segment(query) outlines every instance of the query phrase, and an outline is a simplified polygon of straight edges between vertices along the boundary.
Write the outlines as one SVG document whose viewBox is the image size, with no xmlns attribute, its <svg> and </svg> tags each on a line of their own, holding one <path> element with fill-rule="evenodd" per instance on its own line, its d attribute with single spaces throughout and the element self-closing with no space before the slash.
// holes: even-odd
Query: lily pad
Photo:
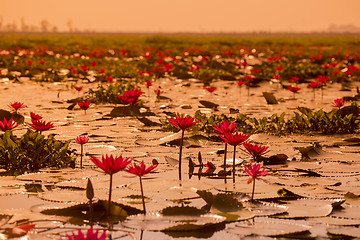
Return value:
<svg viewBox="0 0 360 240">
<path fill-rule="evenodd" d="M 227 219 L 216 214 L 188 215 L 184 215 L 166 216 L 156 212 L 154 213 L 148 213 L 145 215 L 139 215 L 131 216 L 127 218 L 123 225 L 129 228 L 142 230 L 157 231 L 196 231 L 209 226 L 210 225 L 215 225 L 221 223 Z"/>
<path fill-rule="evenodd" d="M 293 221 L 284 220 L 268 218 L 256 218 L 250 222 L 247 221 L 238 223 L 233 227 L 229 227 L 226 231 L 244 236 L 250 235 L 269 236 L 274 236 L 272 237 L 281 236 L 292 234 L 296 234 L 305 232 L 310 231 L 311 227 L 306 225 L 298 224 Z"/>
<path fill-rule="evenodd" d="M 341 227 L 328 227 L 327 230 L 330 234 L 335 235 L 347 236 L 351 237 L 360 238 L 360 228 L 356 227 L 347 227 L 343 226 Z"/>
<path fill-rule="evenodd" d="M 332 212 L 333 208 L 331 202 L 323 200 L 307 199 L 297 199 L 299 200 L 287 201 L 286 206 L 288 207 L 287 214 L 276 216 L 279 218 L 301 218 L 318 217 L 322 217 L 327 216 Z"/>
</svg>

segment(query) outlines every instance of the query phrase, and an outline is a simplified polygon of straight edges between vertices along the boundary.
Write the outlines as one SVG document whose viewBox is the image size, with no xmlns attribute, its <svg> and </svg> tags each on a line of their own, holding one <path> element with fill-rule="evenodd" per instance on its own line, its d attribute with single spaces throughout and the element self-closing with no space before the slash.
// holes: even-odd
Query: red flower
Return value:
<svg viewBox="0 0 360 240">
<path fill-rule="evenodd" d="M 313 82 L 315 81 L 311 82 L 310 82 L 308 86 L 310 88 L 314 88 L 312 89 L 319 88 L 323 85 L 322 84 L 321 82 L 315 82 L 317 81 Z"/>
<path fill-rule="evenodd" d="M 82 67 L 81 65 L 81 69 L 83 72 L 87 72 L 88 70 L 88 66 L 87 65 L 83 65 Z"/>
<path fill-rule="evenodd" d="M 220 136 L 224 141 L 225 142 L 233 146 L 236 146 L 245 142 L 251 136 L 249 135 L 240 133 L 236 132 L 237 133 L 225 133 L 224 136 Z"/>
<path fill-rule="evenodd" d="M 199 122 L 199 120 L 197 121 L 194 120 L 196 119 L 189 116 L 186 116 L 182 114 L 180 115 L 176 115 L 176 119 L 172 119 L 170 118 L 168 119 L 171 125 L 182 130 L 185 130 L 193 126 L 197 123 Z"/>
<path fill-rule="evenodd" d="M 225 135 L 227 133 L 233 133 L 237 130 L 236 128 L 238 123 L 234 122 L 230 124 L 229 123 L 228 121 L 224 121 L 221 123 L 219 123 L 219 125 L 214 124 L 213 129 L 219 133 L 217 134 Z"/>
<path fill-rule="evenodd" d="M 340 107 L 344 106 L 345 102 L 343 98 L 338 98 L 333 100 L 335 101 L 332 103 L 332 107 L 335 107 L 342 108 Z"/>
<path fill-rule="evenodd" d="M 109 82 L 114 82 L 114 79 L 110 76 L 106 76 L 106 81 Z"/>
<path fill-rule="evenodd" d="M 244 152 L 245 152 L 250 155 L 253 156 L 254 160 L 260 156 L 268 152 L 269 151 L 267 151 L 269 147 L 265 146 L 259 145 L 248 143 L 244 143 L 243 145 L 245 148 Z"/>
<path fill-rule="evenodd" d="M 91 157 L 91 159 L 95 165 L 102 169 L 104 172 L 110 175 L 112 175 L 120 171 L 121 170 L 123 170 L 131 163 L 132 159 L 130 158 L 123 158 L 122 156 L 116 157 L 115 155 L 115 157 L 111 155 L 109 157 L 106 153 L 105 157 L 103 154 L 102 157 L 102 161 L 101 161 L 95 157 Z"/>
<path fill-rule="evenodd" d="M 30 112 L 31 119 L 34 120 L 41 120 L 43 117 L 32 112 Z"/>
<path fill-rule="evenodd" d="M 158 97 L 164 92 L 159 89 L 157 89 L 155 90 L 154 91 L 157 97 Z"/>
<path fill-rule="evenodd" d="M 82 145 L 88 142 L 89 141 L 89 137 L 87 136 L 79 136 L 75 138 L 75 140 L 77 143 Z"/>
<path fill-rule="evenodd" d="M 322 83 L 324 85 L 326 85 L 326 82 L 330 80 L 330 78 L 324 75 L 319 75 L 321 76 L 318 76 L 315 80 Z"/>
<path fill-rule="evenodd" d="M 101 74 L 105 72 L 107 70 L 103 69 L 99 69 L 98 73 Z"/>
<path fill-rule="evenodd" d="M 261 166 L 262 165 L 254 163 L 256 164 L 250 164 L 248 169 L 245 165 L 244 167 L 244 171 L 243 172 L 250 176 L 250 177 L 247 182 L 248 184 L 252 182 L 252 181 L 256 179 L 261 180 L 263 180 L 259 177 L 264 176 L 266 176 L 268 174 L 268 170 L 264 169 L 260 171 Z"/>
<path fill-rule="evenodd" d="M 10 119 L 8 122 L 6 118 L 5 117 L 2 123 L 0 120 L 0 129 L 5 132 L 5 131 L 14 129 L 15 128 L 20 124 L 15 124 L 17 123 L 12 120 L 14 119 Z"/>
<path fill-rule="evenodd" d="M 252 81 L 253 79 L 253 77 L 249 75 L 246 75 L 245 77 L 245 81 L 248 82 Z"/>
<path fill-rule="evenodd" d="M 74 86 L 74 89 L 78 91 L 81 91 L 82 89 L 82 87 L 80 86 Z"/>
<path fill-rule="evenodd" d="M 276 68 L 276 71 L 281 72 L 284 68 L 281 66 L 280 66 Z"/>
<path fill-rule="evenodd" d="M 144 92 L 141 91 L 137 89 L 133 90 L 129 90 L 124 92 L 123 96 L 118 95 L 117 97 L 124 103 L 129 104 L 135 104 L 139 102 L 139 98 Z"/>
<path fill-rule="evenodd" d="M 251 73 L 255 74 L 261 72 L 261 70 L 259 69 L 253 69 L 252 68 Z"/>
<path fill-rule="evenodd" d="M 299 79 L 298 77 L 294 76 L 292 76 L 289 81 L 292 82 L 296 82 L 297 83 Z"/>
<path fill-rule="evenodd" d="M 20 102 L 14 102 L 10 104 L 9 107 L 13 109 L 15 111 L 19 110 L 20 109 L 28 107 L 24 104 Z"/>
<path fill-rule="evenodd" d="M 274 76 L 273 74 L 273 79 L 279 79 L 280 77 L 280 75 L 275 74 Z"/>
<path fill-rule="evenodd" d="M 47 122 L 47 124 L 45 121 L 37 120 L 33 120 L 32 118 L 32 124 L 28 124 L 30 128 L 36 131 L 39 131 L 40 133 L 44 131 L 50 130 L 54 128 L 54 126 L 51 122 Z"/>
<path fill-rule="evenodd" d="M 298 87 L 296 87 L 288 86 L 288 90 L 294 93 L 298 92 L 298 91 L 302 89 Z"/>
<path fill-rule="evenodd" d="M 97 64 L 98 63 L 94 61 L 89 63 L 92 67 L 95 67 Z"/>
<path fill-rule="evenodd" d="M 132 166 L 129 166 L 127 170 L 126 168 L 125 171 L 133 174 L 139 176 L 144 176 L 146 174 L 153 172 L 154 170 L 158 165 L 152 165 L 147 168 L 146 167 L 143 161 L 142 160 L 141 165 L 137 165 L 135 162 Z"/>
<path fill-rule="evenodd" d="M 34 63 L 30 60 L 28 60 L 27 63 L 28 66 L 30 66 Z"/>
<path fill-rule="evenodd" d="M 246 83 L 243 81 L 238 81 L 237 83 L 239 87 L 240 85 L 240 87 Z"/>
<path fill-rule="evenodd" d="M 94 232 L 93 233 L 93 228 L 91 228 L 87 230 L 86 236 L 84 236 L 84 235 L 80 229 L 78 229 L 78 235 L 75 235 L 75 233 L 72 233 L 72 236 L 67 235 L 68 239 L 69 240 L 106 240 L 106 233 L 105 229 L 99 238 L 98 234 L 99 230 L 97 230 Z"/>
<path fill-rule="evenodd" d="M 148 89 L 151 85 L 152 87 L 152 81 L 148 80 L 149 81 L 145 81 L 146 86 Z"/>
<path fill-rule="evenodd" d="M 45 64 L 46 62 L 44 60 L 40 60 L 39 63 L 41 65 Z"/>
<path fill-rule="evenodd" d="M 91 101 L 86 100 L 82 102 L 78 102 L 79 107 L 84 110 L 87 110 L 89 107 L 91 103 Z"/>
<path fill-rule="evenodd" d="M 214 87 L 207 87 L 209 88 L 205 88 L 208 92 L 212 93 L 213 92 L 218 88 Z"/>
</svg>

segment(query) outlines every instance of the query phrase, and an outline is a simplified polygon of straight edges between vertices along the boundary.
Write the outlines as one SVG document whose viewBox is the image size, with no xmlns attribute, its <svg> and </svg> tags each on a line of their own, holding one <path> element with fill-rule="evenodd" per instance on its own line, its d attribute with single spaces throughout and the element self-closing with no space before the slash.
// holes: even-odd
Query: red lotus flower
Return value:
<svg viewBox="0 0 360 240">
<path fill-rule="evenodd" d="M 34 120 L 41 120 L 43 117 L 32 112 L 30 112 L 31 119 Z"/>
<path fill-rule="evenodd" d="M 298 92 L 298 91 L 302 89 L 298 87 L 296 87 L 288 86 L 288 90 L 294 93 Z"/>
<path fill-rule="evenodd" d="M 208 92 L 212 93 L 213 92 L 218 88 L 214 87 L 207 87 L 209 88 L 205 88 Z"/>
<path fill-rule="evenodd" d="M 221 123 L 219 123 L 218 127 L 215 123 L 213 126 L 213 129 L 218 132 L 218 134 L 224 135 L 228 133 L 232 133 L 236 132 L 237 129 L 236 128 L 238 123 L 234 122 L 233 121 L 230 125 L 228 121 L 224 121 Z"/>
<path fill-rule="evenodd" d="M 78 102 L 79 107 L 84 110 L 86 111 L 89 107 L 91 103 L 91 101 L 86 100 L 82 102 Z"/>
<path fill-rule="evenodd" d="M 309 83 L 308 86 L 310 88 L 317 89 L 315 88 L 320 88 L 322 85 L 322 83 L 320 82 L 313 81 Z"/>
<path fill-rule="evenodd" d="M 159 165 L 152 165 L 147 168 L 146 167 L 144 163 L 142 160 L 141 165 L 137 165 L 136 163 L 133 163 L 133 165 L 128 167 L 125 171 L 138 176 L 143 176 L 154 171 L 154 169 Z"/>
<path fill-rule="evenodd" d="M 9 239 L 12 238 L 19 238 L 25 235 L 31 230 L 34 228 L 35 228 L 35 224 L 23 224 L 25 225 L 16 226 L 12 228 L 7 229 L 5 232 Z"/>
<path fill-rule="evenodd" d="M 101 74 L 105 72 L 106 70 L 101 68 L 101 69 L 98 70 L 98 73 Z"/>
<path fill-rule="evenodd" d="M 262 155 L 268 152 L 269 151 L 267 151 L 269 147 L 267 146 L 258 145 L 249 143 L 244 143 L 243 145 L 245 148 L 244 152 L 245 152 L 250 155 L 253 156 L 253 160 L 256 161 L 257 158 Z"/>
<path fill-rule="evenodd" d="M 326 82 L 330 80 L 330 78 L 324 75 L 319 75 L 321 76 L 318 76 L 315 80 L 322 83 L 322 85 L 326 85 Z"/>
<path fill-rule="evenodd" d="M 95 67 L 97 64 L 98 63 L 94 61 L 89 63 L 92 67 Z"/>
<path fill-rule="evenodd" d="M 289 80 L 291 82 L 295 82 L 296 84 L 299 80 L 299 78 L 295 76 L 292 76 Z"/>
<path fill-rule="evenodd" d="M 109 82 L 114 82 L 114 79 L 110 76 L 106 76 L 106 81 Z"/>
<path fill-rule="evenodd" d="M 82 89 L 82 87 L 80 86 L 74 86 L 74 89 L 77 91 L 81 91 Z"/>
<path fill-rule="evenodd" d="M 18 124 L 11 119 L 8 121 L 7 120 L 5 117 L 4 120 L 1 122 L 0 120 L 0 127 L 1 131 L 5 132 L 5 131 L 14 129 L 15 128 L 19 125 L 20 124 Z"/>
<path fill-rule="evenodd" d="M 167 120 L 171 123 L 170 124 L 177 128 L 182 129 L 180 130 L 185 130 L 193 126 L 201 120 L 195 121 L 195 118 L 193 118 L 190 116 L 186 116 L 182 114 L 180 115 L 176 115 L 176 119 L 172 119 L 170 118 Z"/>
<path fill-rule="evenodd" d="M 46 62 L 44 60 L 40 60 L 39 63 L 40 65 L 44 65 Z"/>
<path fill-rule="evenodd" d="M 280 77 L 280 75 L 276 74 L 274 76 L 273 74 L 273 79 L 279 79 Z"/>
<path fill-rule="evenodd" d="M 148 80 L 149 81 L 145 81 L 146 86 L 148 89 L 151 85 L 152 87 L 152 81 Z"/>
<path fill-rule="evenodd" d="M 276 71 L 281 72 L 284 68 L 282 66 L 278 66 L 276 69 Z"/>
<path fill-rule="evenodd" d="M 164 91 L 159 90 L 161 89 L 158 89 L 154 90 L 154 91 L 157 97 L 161 97 L 160 96 Z"/>
<path fill-rule="evenodd" d="M 233 146 L 236 146 L 245 142 L 251 136 L 249 135 L 240 133 L 236 132 L 237 133 L 225 133 L 224 136 L 220 136 L 223 140 L 225 142 Z"/>
<path fill-rule="evenodd" d="M 88 66 L 87 65 L 83 65 L 82 67 L 81 65 L 81 69 L 83 72 L 87 72 L 88 70 Z"/>
<path fill-rule="evenodd" d="M 238 80 L 237 85 L 241 87 L 241 86 L 245 84 L 245 82 L 243 81 L 239 81 Z"/>
<path fill-rule="evenodd" d="M 181 169 L 182 151 L 184 135 L 185 130 L 195 125 L 200 120 L 196 121 L 194 120 L 196 119 L 189 116 L 179 115 L 177 113 L 176 118 L 177 119 L 168 119 L 171 125 L 182 130 L 181 142 L 180 143 L 179 162 L 179 180 L 181 180 Z"/>
<path fill-rule="evenodd" d="M 32 118 L 32 124 L 28 124 L 30 128 L 36 131 L 39 131 L 41 134 L 41 132 L 54 129 L 54 125 L 50 122 L 47 122 L 39 120 L 33 120 Z"/>
<path fill-rule="evenodd" d="M 142 197 L 142 201 L 144 214 L 146 213 L 145 200 L 143 190 L 142 180 L 142 176 L 143 176 L 146 174 L 153 172 L 154 170 L 158 165 L 152 165 L 147 168 L 146 167 L 144 163 L 144 161 L 142 161 L 140 166 L 134 163 L 133 166 L 128 167 L 130 168 L 125 169 L 125 171 L 135 175 L 139 176 L 140 182 L 141 193 Z"/>
<path fill-rule="evenodd" d="M 251 200 L 253 200 L 255 188 L 255 181 L 256 179 L 261 180 L 263 180 L 259 177 L 264 176 L 265 176 L 268 174 L 268 170 L 264 169 L 260 171 L 261 165 L 255 163 L 253 166 L 250 162 L 249 168 L 248 169 L 245 165 L 243 173 L 244 172 L 250 177 L 247 182 L 248 184 L 252 182 L 253 182 L 253 187 L 252 191 Z"/>
<path fill-rule="evenodd" d="M 332 107 L 335 107 L 342 108 L 340 107 L 344 106 L 345 102 L 343 98 L 338 98 L 333 100 L 335 101 L 332 103 Z"/>
<path fill-rule="evenodd" d="M 30 60 L 28 60 L 27 63 L 28 66 L 30 66 L 34 63 Z"/>
<path fill-rule="evenodd" d="M 17 112 L 17 110 L 28 107 L 24 104 L 20 102 L 14 102 L 10 104 L 9 107 L 15 111 Z"/>
<path fill-rule="evenodd" d="M 91 159 L 94 163 L 94 164 L 100 168 L 106 173 L 110 175 L 112 175 L 126 168 L 128 164 L 130 164 L 132 160 L 131 158 L 124 158 L 121 156 L 118 157 L 110 155 L 103 155 L 101 161 L 95 157 L 91 157 Z"/>
<path fill-rule="evenodd" d="M 130 158 L 123 158 L 122 156 L 116 157 L 106 155 L 102 155 L 102 161 L 101 161 L 95 157 L 91 157 L 91 159 L 95 165 L 102 169 L 104 172 L 110 175 L 109 197 L 108 204 L 108 213 L 110 216 L 111 210 L 111 203 L 112 183 L 112 179 L 113 175 L 121 170 L 123 170 L 131 163 L 132 159 Z"/>
<path fill-rule="evenodd" d="M 80 229 L 78 229 L 78 233 L 76 236 L 75 233 L 72 233 L 72 236 L 67 235 L 68 239 L 69 240 L 106 240 L 106 231 L 104 230 L 102 234 L 99 237 L 98 234 L 99 230 L 93 231 L 93 228 L 91 228 L 87 230 L 86 236 L 84 236 L 84 235 Z"/>
<path fill-rule="evenodd" d="M 88 142 L 89 141 L 89 137 L 87 136 L 79 136 L 75 138 L 75 140 L 77 143 L 82 145 Z"/>
<path fill-rule="evenodd" d="M 253 77 L 250 75 L 246 75 L 245 78 L 246 82 L 249 82 L 253 80 Z"/>
<path fill-rule="evenodd" d="M 259 69 L 253 69 L 252 68 L 251 73 L 255 74 L 261 72 L 261 70 Z"/>
<path fill-rule="evenodd" d="M 118 95 L 117 97 L 124 103 L 127 104 L 137 104 L 139 102 L 139 98 L 144 92 L 141 91 L 137 89 L 133 90 L 129 90 L 124 92 L 123 96 Z"/>
</svg>

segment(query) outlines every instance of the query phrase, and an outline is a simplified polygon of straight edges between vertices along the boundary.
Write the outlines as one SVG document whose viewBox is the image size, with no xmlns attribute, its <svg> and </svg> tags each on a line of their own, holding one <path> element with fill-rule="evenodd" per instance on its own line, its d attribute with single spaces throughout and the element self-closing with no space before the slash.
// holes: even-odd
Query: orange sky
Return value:
<svg viewBox="0 0 360 240">
<path fill-rule="evenodd" d="M 59 1 L 53 0 L 0 0 L 0 14 L 5 24 L 16 21 L 20 26 L 20 19 L 24 17 L 25 23 L 39 26 L 41 20 L 46 19 L 52 24 L 58 26 L 59 30 L 69 30 L 66 24 L 70 19 L 75 27 L 81 30 L 88 29 L 98 31 L 128 31 L 173 32 L 182 32 L 186 31 L 197 32 L 218 32 L 269 31 L 320 31 L 325 30 L 332 24 L 343 25 L 352 24 L 360 28 L 360 0 L 245 0 L 120 0 L 63 0 Z"/>
</svg>

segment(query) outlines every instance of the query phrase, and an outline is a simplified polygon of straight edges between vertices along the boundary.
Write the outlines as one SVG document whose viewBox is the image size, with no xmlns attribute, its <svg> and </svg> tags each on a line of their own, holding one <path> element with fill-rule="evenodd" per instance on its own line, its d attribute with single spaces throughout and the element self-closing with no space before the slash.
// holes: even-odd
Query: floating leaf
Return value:
<svg viewBox="0 0 360 240">
<path fill-rule="evenodd" d="M 217 109 L 217 107 L 220 105 L 209 101 L 203 100 L 198 101 L 206 108 Z"/>
<path fill-rule="evenodd" d="M 286 206 L 273 203 L 264 202 L 260 201 L 245 201 L 244 200 L 243 205 L 252 212 L 256 214 L 256 216 L 270 216 L 284 213 L 287 211 L 288 207 Z"/>
<path fill-rule="evenodd" d="M 333 208 L 330 201 L 321 200 L 309 199 L 297 199 L 299 200 L 287 201 L 286 204 L 287 208 L 288 206 L 287 214 L 277 216 L 277 217 L 282 218 L 298 218 L 319 217 L 323 217 L 329 215 L 332 211 Z"/>
<path fill-rule="evenodd" d="M 211 225 L 222 223 L 225 219 L 225 218 L 215 214 L 191 215 L 189 216 L 185 215 L 169 216 L 165 216 L 159 213 L 148 213 L 145 215 L 139 215 L 131 216 L 127 218 L 123 225 L 129 228 L 142 230 L 157 231 L 196 231 Z"/>
<path fill-rule="evenodd" d="M 250 222 L 247 221 L 238 223 L 233 227 L 229 227 L 226 231 L 244 236 L 252 235 L 267 236 L 273 236 L 273 237 L 286 235 L 293 234 L 303 233 L 308 231 L 312 228 L 310 226 L 298 224 L 293 221 L 284 220 L 267 218 L 256 218 Z"/>
<path fill-rule="evenodd" d="M 278 104 L 278 102 L 276 98 L 273 93 L 267 92 L 263 92 L 263 95 L 266 100 L 267 104 Z"/>
<path fill-rule="evenodd" d="M 341 227 L 328 227 L 327 230 L 330 234 L 335 235 L 347 236 L 356 238 L 360 238 L 360 228 L 356 227 L 347 227 L 343 226 Z"/>
</svg>

